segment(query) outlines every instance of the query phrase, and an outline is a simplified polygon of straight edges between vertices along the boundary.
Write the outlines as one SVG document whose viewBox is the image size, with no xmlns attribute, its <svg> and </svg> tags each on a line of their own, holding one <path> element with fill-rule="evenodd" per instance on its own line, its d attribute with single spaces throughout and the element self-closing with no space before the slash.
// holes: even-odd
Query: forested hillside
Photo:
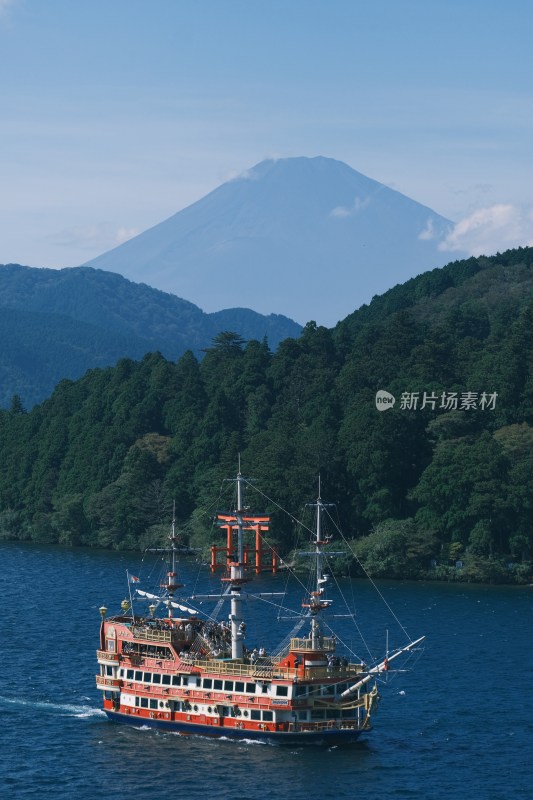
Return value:
<svg viewBox="0 0 533 800">
<path fill-rule="evenodd" d="M 90 368 L 115 364 L 120 357 L 140 358 L 148 352 L 159 351 L 173 361 L 189 349 L 199 355 L 217 333 L 230 327 L 244 337 L 261 339 L 266 336 L 273 350 L 282 338 L 299 335 L 302 327 L 288 318 L 275 314 L 264 316 L 249 309 L 233 308 L 207 314 L 190 302 L 142 284 L 136 284 L 116 274 L 85 267 L 59 270 L 32 268 L 11 264 L 0 266 L 0 339 L 2 346 L 0 361 L 0 407 L 8 408 L 13 394 L 18 394 L 27 409 L 48 397 L 61 378 L 80 378 Z"/>
<path fill-rule="evenodd" d="M 179 522 L 194 544 L 209 542 L 212 507 L 222 478 L 234 475 L 239 451 L 243 470 L 272 498 L 295 514 L 314 496 L 320 470 L 323 498 L 337 502 L 343 530 L 371 575 L 501 581 L 526 580 L 533 570 L 533 248 L 522 248 L 489 258 L 471 259 L 423 275 L 372 301 L 331 330 L 308 323 L 299 339 L 286 339 L 274 354 L 261 341 L 244 342 L 236 333 L 219 333 L 200 363 L 190 351 L 174 364 L 156 352 L 137 362 L 124 358 L 114 367 L 92 370 L 76 382 L 62 381 L 49 399 L 26 414 L 15 398 L 10 411 L 0 412 L 0 536 L 116 548 L 136 548 L 161 539 L 175 498 Z M 284 553 L 289 548 L 292 524 L 273 507 L 275 540 Z M 376 407 L 376 393 L 381 390 L 395 397 L 395 404 L 383 412 Z M 356 569 L 346 556 L 344 569 Z"/>
</svg>

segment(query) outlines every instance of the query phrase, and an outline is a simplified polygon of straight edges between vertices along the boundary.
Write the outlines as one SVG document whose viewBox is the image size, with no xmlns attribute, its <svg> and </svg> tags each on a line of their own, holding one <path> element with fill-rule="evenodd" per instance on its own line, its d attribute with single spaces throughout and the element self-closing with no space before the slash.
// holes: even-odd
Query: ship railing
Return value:
<svg viewBox="0 0 533 800">
<path fill-rule="evenodd" d="M 289 732 L 320 732 L 328 730 L 337 729 L 363 730 L 369 727 L 367 721 L 358 721 L 355 719 L 351 720 L 330 720 L 315 722 L 292 722 L 288 724 L 288 728 Z"/>
<path fill-rule="evenodd" d="M 119 679 L 106 677 L 107 676 L 96 675 L 96 683 L 97 687 L 102 688 L 120 688 L 121 682 Z"/>
<path fill-rule="evenodd" d="M 105 661 L 118 663 L 119 659 L 119 654 L 114 652 L 103 650 L 97 650 L 97 659 L 100 661 Z"/>
<path fill-rule="evenodd" d="M 185 643 L 191 641 L 191 636 L 185 630 L 175 629 L 166 629 L 152 627 L 148 625 L 133 625 L 132 630 L 133 636 L 146 641 L 172 643 Z"/>
<path fill-rule="evenodd" d="M 349 664 L 345 666 L 333 666 L 307 667 L 301 672 L 296 673 L 308 679 L 320 679 L 325 678 L 345 679 L 349 680 L 354 677 L 359 676 L 367 671 L 365 665 L 361 664 Z"/>
<path fill-rule="evenodd" d="M 221 659 L 195 659 L 190 662 L 200 669 L 204 671 L 221 673 L 236 676 L 247 676 L 253 678 L 267 678 L 278 677 L 290 679 L 298 674 L 298 669 L 283 667 L 271 664 L 261 664 L 259 660 L 255 665 Z"/>
<path fill-rule="evenodd" d="M 258 660 L 253 666 L 252 674 L 255 679 L 269 679 L 275 676 L 291 678 L 297 674 L 297 670 L 285 667 L 281 667 L 275 666 L 272 662 L 266 663 L 262 663 Z"/>
<path fill-rule="evenodd" d="M 283 667 L 271 662 L 262 664 L 260 659 L 254 664 L 250 664 L 221 659 L 191 659 L 187 665 L 189 667 L 193 666 L 201 671 L 221 673 L 227 675 L 249 677 L 257 680 L 277 678 L 288 680 L 296 678 L 300 680 L 311 680 L 333 678 L 347 680 L 359 676 L 367 670 L 363 664 L 349 664 L 345 666 L 333 667 Z"/>
<path fill-rule="evenodd" d="M 165 642 L 170 643 L 171 641 L 173 632 L 169 630 L 163 630 L 147 627 L 149 626 L 138 626 L 134 625 L 132 628 L 133 637 L 149 641 Z"/>
<path fill-rule="evenodd" d="M 290 650 L 297 651 L 320 651 L 333 652 L 336 648 L 336 639 L 332 637 L 321 637 L 317 648 L 313 644 L 313 640 L 309 638 L 291 638 L 290 646 Z"/>
</svg>

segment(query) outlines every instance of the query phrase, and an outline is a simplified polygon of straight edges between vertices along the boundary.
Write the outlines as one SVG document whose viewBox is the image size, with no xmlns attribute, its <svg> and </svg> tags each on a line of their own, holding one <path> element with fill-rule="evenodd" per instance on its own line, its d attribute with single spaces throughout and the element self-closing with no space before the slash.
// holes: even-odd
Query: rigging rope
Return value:
<svg viewBox="0 0 533 800">
<path fill-rule="evenodd" d="M 408 641 L 412 640 L 406 629 L 402 624 L 397 616 L 359 559 L 352 546 L 342 532 L 339 526 L 328 511 L 325 505 L 323 509 L 339 535 L 362 570 L 372 586 L 406 637 Z M 291 519 L 294 523 L 313 536 L 315 532 L 260 489 L 252 485 L 247 479 L 243 479 L 246 484 L 260 495 L 268 502 L 272 504 Z M 308 591 L 308 589 L 293 570 L 287 564 L 287 568 L 306 591 Z M 356 622 L 355 624 L 363 642 L 371 657 L 372 654 L 359 629 Z M 335 582 L 348 609 L 349 607 L 337 581 Z M 327 557 L 327 551 L 323 554 Z"/>
</svg>

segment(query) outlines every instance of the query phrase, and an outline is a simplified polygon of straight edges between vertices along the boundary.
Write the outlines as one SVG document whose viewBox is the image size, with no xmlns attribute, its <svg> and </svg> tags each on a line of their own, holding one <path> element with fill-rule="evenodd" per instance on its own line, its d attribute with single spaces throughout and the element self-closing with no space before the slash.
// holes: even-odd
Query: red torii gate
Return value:
<svg viewBox="0 0 533 800">
<path fill-rule="evenodd" d="M 255 548 L 248 544 L 244 544 L 244 567 L 253 568 L 256 574 L 265 571 L 277 572 L 278 562 L 278 557 L 276 553 L 263 539 L 262 534 L 268 532 L 270 525 L 270 517 L 265 515 L 252 515 L 246 514 L 241 516 L 243 531 L 255 531 Z M 216 518 L 217 525 L 226 531 L 226 546 L 211 545 L 211 571 L 215 572 L 217 568 L 225 567 L 235 561 L 233 538 L 233 534 L 237 529 L 237 516 L 233 514 L 217 513 Z M 225 562 L 220 562 L 218 558 L 219 553 L 225 553 Z"/>
</svg>

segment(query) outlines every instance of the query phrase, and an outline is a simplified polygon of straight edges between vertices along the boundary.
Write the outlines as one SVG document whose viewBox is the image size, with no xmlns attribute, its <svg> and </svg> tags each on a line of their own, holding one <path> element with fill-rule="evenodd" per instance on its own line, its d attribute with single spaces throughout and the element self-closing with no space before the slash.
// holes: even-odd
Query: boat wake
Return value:
<svg viewBox="0 0 533 800">
<path fill-rule="evenodd" d="M 38 701 L 22 698 L 13 698 L 0 696 L 0 704 L 27 707 L 33 709 L 37 709 L 54 713 L 58 712 L 66 716 L 81 718 L 96 717 L 106 717 L 105 712 L 98 708 L 83 705 L 65 704 L 60 704 L 47 701 Z"/>
<path fill-rule="evenodd" d="M 242 738 L 236 739 L 232 737 L 220 736 L 222 737 L 218 737 L 218 741 L 229 742 L 233 744 L 237 744 L 242 745 L 242 744 L 249 745 L 264 746 L 268 746 L 269 743 L 266 741 L 249 738 Z"/>
</svg>

